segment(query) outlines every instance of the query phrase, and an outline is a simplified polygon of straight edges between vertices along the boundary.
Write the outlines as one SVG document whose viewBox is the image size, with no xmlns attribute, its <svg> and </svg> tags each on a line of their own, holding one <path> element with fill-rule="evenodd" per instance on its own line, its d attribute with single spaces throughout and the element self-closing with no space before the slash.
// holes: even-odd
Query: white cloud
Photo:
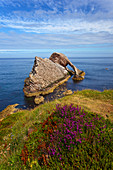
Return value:
<svg viewBox="0 0 113 170">
<path fill-rule="evenodd" d="M 85 33 L 92 32 L 90 33 L 104 32 L 102 31 L 107 32 L 111 34 L 113 34 L 113 22 L 109 20 L 103 21 L 104 20 L 90 22 L 88 21 L 84 21 L 79 19 L 77 20 L 72 19 L 63 21 L 60 19 L 56 19 L 52 22 L 53 21 L 44 21 L 40 22 L 36 21 L 26 21 L 18 20 L 12 19 L 14 20 L 6 19 L 0 19 L 1 25 L 3 27 L 7 27 L 12 28 L 19 29 L 26 32 L 44 33 L 73 33 Z"/>
<path fill-rule="evenodd" d="M 113 0 L 75 0 L 59 0 L 61 1 L 53 0 L 24 0 L 26 1 L 20 0 L 0 0 L 0 6 L 2 10 L 0 17 L 0 27 L 3 33 L 0 33 L 0 48 L 10 48 L 14 45 L 14 48 L 43 48 L 41 47 L 48 48 L 52 48 L 56 47 L 57 48 L 63 47 L 65 48 L 82 44 L 94 44 L 113 43 Z M 3 29 L 14 30 L 16 32 L 10 32 L 7 34 L 3 32 Z M 3 12 L 7 9 L 8 12 Z M 24 33 L 17 33 L 21 31 Z"/>
<path fill-rule="evenodd" d="M 100 44 L 107 44 L 112 43 L 113 45 L 113 35 L 104 32 L 102 33 L 85 33 L 81 35 L 79 34 L 33 34 L 29 33 L 19 34 L 15 32 L 10 32 L 10 34 L 2 33 L 0 33 L 0 49 L 22 49 L 20 48 L 27 49 L 34 49 L 51 48 L 49 49 L 58 48 L 75 48 L 81 45 L 83 46 L 87 45 Z M 107 40 L 106 38 L 107 36 Z"/>
<path fill-rule="evenodd" d="M 76 33 L 93 32 L 93 33 L 102 31 L 106 31 L 110 33 L 113 33 L 113 1 L 111 0 L 95 0 L 97 1 L 91 0 L 76 0 L 78 1 L 73 0 L 69 1 L 70 0 L 63 0 L 59 1 L 53 0 L 33 0 L 29 1 L 29 0 L 24 1 L 18 0 L 1 0 L 0 2 L 1 6 L 3 6 L 10 9 L 10 6 L 13 6 L 12 10 L 6 15 L 6 14 L 0 16 L 0 18 L 1 26 L 10 28 L 19 29 L 26 32 L 45 33 L 72 33 L 72 32 Z M 20 8 L 21 6 L 23 9 L 24 5 L 26 7 L 25 10 Z M 27 9 L 30 8 L 30 10 Z"/>
</svg>

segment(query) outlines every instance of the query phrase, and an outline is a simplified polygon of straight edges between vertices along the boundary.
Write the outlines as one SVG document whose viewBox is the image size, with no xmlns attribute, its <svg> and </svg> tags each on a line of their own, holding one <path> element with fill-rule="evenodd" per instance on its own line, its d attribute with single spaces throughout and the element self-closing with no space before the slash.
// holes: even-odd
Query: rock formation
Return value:
<svg viewBox="0 0 113 170">
<path fill-rule="evenodd" d="M 52 54 L 49 59 L 55 63 L 57 63 L 63 66 L 63 68 L 64 66 L 66 70 L 67 68 L 65 67 L 69 64 L 74 70 L 77 75 L 79 74 L 77 69 L 70 61 L 65 55 L 61 53 L 56 53 L 56 52 Z"/>
<path fill-rule="evenodd" d="M 48 60 L 47 58 L 43 59 L 41 58 L 36 56 L 32 70 L 29 75 L 29 77 L 25 79 L 25 82 L 23 90 L 25 95 L 25 96 L 30 97 L 34 96 L 36 97 L 34 101 L 37 103 L 43 102 L 44 98 L 39 95 L 44 95 L 53 92 L 55 88 L 69 79 L 70 77 L 69 73 L 74 74 L 75 79 L 79 77 L 80 78 L 81 78 L 80 73 L 81 75 L 82 71 L 76 68 L 69 60 L 64 54 L 60 53 L 53 53 Z M 66 66 L 69 64 L 72 67 L 74 71 L 69 70 Z M 83 80 L 83 77 L 82 78 Z"/>
<path fill-rule="evenodd" d="M 55 63 L 57 63 L 63 66 L 70 74 L 74 75 L 73 80 L 83 80 L 85 75 L 85 72 L 82 71 L 75 67 L 71 62 L 64 54 L 55 52 L 55 53 L 52 54 L 49 59 Z M 68 64 L 73 68 L 74 72 L 71 70 L 70 70 L 66 67 Z"/>
<path fill-rule="evenodd" d="M 35 57 L 34 65 L 31 72 L 30 71 L 29 77 L 25 79 L 24 89 L 23 89 L 25 96 L 29 97 L 43 95 L 47 94 L 51 92 L 58 86 L 69 79 L 70 76 L 66 74 L 68 73 L 66 69 L 65 71 L 65 68 L 58 64 L 53 62 L 47 58 L 43 59 L 39 57 Z"/>
</svg>

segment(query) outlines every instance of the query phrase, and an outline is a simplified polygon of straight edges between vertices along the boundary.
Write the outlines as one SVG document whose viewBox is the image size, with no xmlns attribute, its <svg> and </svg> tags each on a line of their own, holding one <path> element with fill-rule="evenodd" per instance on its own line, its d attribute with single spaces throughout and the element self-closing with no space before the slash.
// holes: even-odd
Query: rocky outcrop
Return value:
<svg viewBox="0 0 113 170">
<path fill-rule="evenodd" d="M 43 59 L 41 58 L 36 56 L 32 70 L 29 75 L 29 77 L 25 79 L 25 82 L 23 90 L 25 95 L 25 96 L 30 97 L 34 96 L 36 97 L 34 101 L 35 101 L 36 104 L 40 104 L 39 103 L 44 101 L 44 99 L 42 96 L 50 93 L 54 91 L 55 88 L 62 84 L 66 81 L 71 77 L 70 74 L 75 76 L 72 78 L 75 80 L 80 80 L 84 78 L 85 73 L 74 66 L 64 54 L 60 53 L 53 53 L 48 60 L 47 58 Z M 72 67 L 74 71 L 70 70 L 66 67 L 68 64 Z"/>
<path fill-rule="evenodd" d="M 4 110 L 0 112 L 0 121 L 1 121 L 6 117 L 11 114 L 16 113 L 14 112 L 18 111 L 18 108 L 15 107 L 19 105 L 20 104 L 14 104 L 12 105 L 8 105 Z"/>
<path fill-rule="evenodd" d="M 54 89 L 61 84 L 68 80 L 70 76 L 68 75 L 68 71 L 62 66 L 56 63 L 55 63 L 48 59 L 47 58 L 43 59 L 39 57 L 35 57 L 35 59 L 33 67 L 31 73 L 30 73 L 28 78 L 25 79 L 24 89 L 23 89 L 25 96 L 29 97 L 43 95 L 53 92 Z"/>
<path fill-rule="evenodd" d="M 78 70 L 77 69 L 71 62 L 64 54 L 55 52 L 55 53 L 52 54 L 49 59 L 55 63 L 57 63 L 61 65 L 66 68 L 67 65 L 69 64 L 73 69 L 78 76 Z"/>
<path fill-rule="evenodd" d="M 55 52 L 55 53 L 52 54 L 49 59 L 55 63 L 57 63 L 61 65 L 72 75 L 74 75 L 73 80 L 83 80 L 85 75 L 85 72 L 82 71 L 75 67 L 71 62 L 64 54 Z M 70 70 L 65 66 L 70 65 L 73 69 L 75 71 Z"/>
</svg>

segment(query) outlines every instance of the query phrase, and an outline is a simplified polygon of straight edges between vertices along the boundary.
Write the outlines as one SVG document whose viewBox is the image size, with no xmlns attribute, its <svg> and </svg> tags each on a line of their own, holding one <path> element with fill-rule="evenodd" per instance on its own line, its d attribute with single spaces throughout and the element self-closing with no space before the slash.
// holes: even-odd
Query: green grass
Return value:
<svg viewBox="0 0 113 170">
<path fill-rule="evenodd" d="M 96 90 L 92 90 L 88 89 L 90 90 L 84 90 L 75 92 L 75 94 L 78 93 L 76 94 L 82 95 L 89 98 L 102 100 L 105 101 L 111 101 L 112 105 L 113 103 L 113 90 L 105 90 L 102 92 Z"/>
<path fill-rule="evenodd" d="M 43 168 L 38 161 L 33 159 L 28 159 L 27 165 L 24 164 L 20 156 L 25 145 L 27 146 L 27 149 L 29 149 L 29 153 L 35 150 L 35 149 L 39 144 L 39 143 L 38 139 L 43 138 L 47 141 L 46 136 L 46 134 L 42 131 L 42 125 L 41 123 L 45 121 L 51 114 L 56 107 L 56 104 L 61 104 L 62 106 L 66 105 L 70 105 L 73 102 L 74 106 L 78 105 L 77 100 L 76 102 L 77 96 L 79 100 L 84 99 L 84 100 L 88 99 L 89 101 L 93 99 L 94 101 L 99 100 L 99 101 L 113 104 L 113 90 L 105 90 L 104 92 L 100 92 L 91 90 L 82 90 L 84 91 L 80 91 L 76 92 L 72 95 L 56 100 L 41 105 L 34 109 L 29 111 L 27 110 L 17 112 L 13 114 L 9 115 L 3 120 L 0 123 L 0 170 L 5 169 L 38 169 L 47 169 L 47 168 L 44 164 Z M 54 166 L 54 170 L 57 166 L 57 169 L 61 167 L 61 162 L 56 160 L 56 157 L 51 157 L 49 161 L 50 161 L 50 167 Z M 72 164 L 67 163 L 69 162 L 69 161 L 65 155 L 64 153 L 65 164 L 63 165 L 63 169 L 68 169 L 72 168 Z M 77 158 L 78 163 L 76 163 L 76 168 L 80 169 L 80 161 L 86 162 L 80 153 L 78 160 Z M 76 156 L 76 148 L 74 148 L 74 152 L 73 153 L 69 152 L 71 162 L 74 162 L 73 161 Z M 108 132 L 106 130 L 106 136 L 110 131 L 110 129 L 113 125 L 110 121 L 106 120 Z M 88 115 L 94 116 L 96 114 L 91 110 L 87 110 L 87 106 L 86 109 L 82 103 L 81 102 L 81 107 L 88 111 Z M 28 134 L 29 128 L 35 129 L 34 130 L 33 135 L 31 134 L 29 138 Z M 106 158 L 109 165 L 109 156 L 108 158 L 106 154 Z M 53 117 L 54 121 L 56 121 L 58 117 Z M 82 150 L 86 148 L 84 148 L 80 146 L 79 150 Z M 111 152 L 109 152 L 108 155 L 113 156 Z M 91 146 L 86 143 L 87 147 Z M 87 163 L 84 163 L 84 167 L 85 165 Z M 64 121 L 62 120 L 61 124 Z M 41 158 L 40 152 L 39 154 L 40 155 Z"/>
</svg>

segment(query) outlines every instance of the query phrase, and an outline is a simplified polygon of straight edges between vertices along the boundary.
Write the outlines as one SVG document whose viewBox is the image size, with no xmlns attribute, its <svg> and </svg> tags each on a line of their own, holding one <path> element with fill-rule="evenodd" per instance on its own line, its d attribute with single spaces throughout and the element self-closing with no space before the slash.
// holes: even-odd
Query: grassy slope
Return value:
<svg viewBox="0 0 113 170">
<path fill-rule="evenodd" d="M 66 96 L 60 99 L 54 100 L 54 101 L 43 104 L 34 109 L 29 111 L 27 110 L 20 111 L 15 113 L 8 116 L 2 121 L 0 123 L 0 156 L 1 156 L 0 160 L 0 164 L 6 161 L 10 153 L 9 153 L 8 149 L 12 140 L 12 138 L 15 138 L 18 146 L 18 148 L 15 152 L 19 154 L 22 149 L 27 136 L 28 130 L 28 129 L 36 124 L 38 125 L 39 124 L 49 116 L 51 111 L 55 108 L 56 104 L 63 104 L 61 105 L 69 104 L 73 103 L 74 105 L 78 105 L 85 109 L 87 111 L 88 111 L 100 114 L 106 118 L 110 119 L 113 123 L 113 90 L 106 90 L 103 92 L 96 91 L 90 90 L 84 90 L 82 91 L 78 91 L 73 94 L 69 96 Z M 14 151 L 12 151 L 12 154 L 14 154 Z"/>
</svg>

